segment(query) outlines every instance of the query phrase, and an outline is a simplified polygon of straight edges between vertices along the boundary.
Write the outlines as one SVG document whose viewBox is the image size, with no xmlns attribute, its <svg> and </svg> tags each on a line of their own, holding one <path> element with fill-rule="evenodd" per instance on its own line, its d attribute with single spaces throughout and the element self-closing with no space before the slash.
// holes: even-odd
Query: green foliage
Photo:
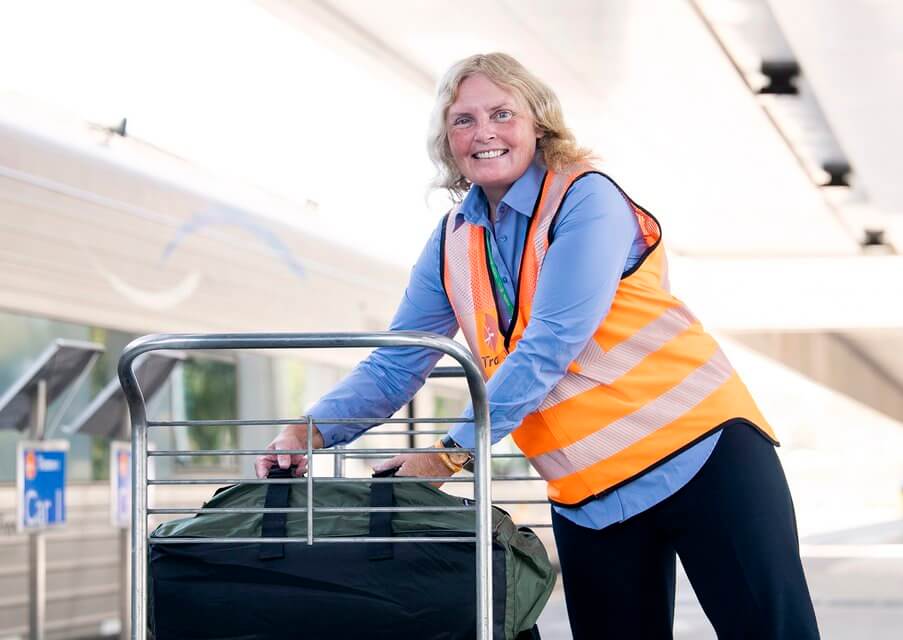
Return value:
<svg viewBox="0 0 903 640">
<path fill-rule="evenodd" d="M 183 365 L 186 418 L 192 420 L 228 420 L 237 418 L 237 384 L 235 364 L 211 360 L 187 360 Z M 194 449 L 212 449 L 235 448 L 237 444 L 237 426 L 202 426 L 189 428 L 189 438 Z M 191 462 L 203 466 L 217 464 L 217 458 L 193 458 Z"/>
<path fill-rule="evenodd" d="M 116 374 L 116 361 L 119 355 L 118 353 L 113 353 L 109 348 L 109 337 L 106 329 L 91 326 L 88 330 L 88 341 L 105 345 L 108 349 L 102 353 L 98 359 L 94 367 L 90 370 L 88 383 L 90 392 L 92 397 L 101 391 L 108 382 L 110 377 Z"/>
<path fill-rule="evenodd" d="M 94 480 L 109 480 L 109 449 L 110 445 L 108 439 L 100 437 L 91 437 L 91 444 L 90 454 L 91 464 L 91 478 Z"/>
</svg>

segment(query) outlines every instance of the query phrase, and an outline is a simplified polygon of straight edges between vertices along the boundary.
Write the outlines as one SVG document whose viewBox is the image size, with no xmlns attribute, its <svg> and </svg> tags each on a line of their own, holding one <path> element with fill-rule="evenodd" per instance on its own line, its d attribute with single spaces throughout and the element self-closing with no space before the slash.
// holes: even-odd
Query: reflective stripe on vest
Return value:
<svg viewBox="0 0 903 640">
<path fill-rule="evenodd" d="M 621 280 L 608 313 L 588 343 L 538 408 L 512 433 L 515 441 L 547 483 L 551 501 L 571 506 L 603 494 L 627 482 L 724 425 L 741 419 L 754 425 L 773 442 L 775 437 L 747 390 L 716 343 L 684 305 L 670 294 L 665 253 L 657 220 L 620 191 L 632 207 L 647 247 L 645 255 Z M 584 164 L 545 174 L 526 239 L 518 281 L 514 315 L 506 336 L 501 332 L 485 250 L 483 227 L 457 220 L 457 208 L 448 215 L 444 228 L 442 272 L 445 288 L 467 343 L 482 366 L 485 378 L 491 377 L 524 333 L 559 209 L 573 181 L 596 170 Z"/>
</svg>

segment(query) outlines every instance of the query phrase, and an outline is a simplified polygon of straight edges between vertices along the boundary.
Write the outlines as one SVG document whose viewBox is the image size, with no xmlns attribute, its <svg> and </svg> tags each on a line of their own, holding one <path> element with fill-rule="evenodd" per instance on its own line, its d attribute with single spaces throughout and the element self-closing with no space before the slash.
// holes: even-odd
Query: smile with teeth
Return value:
<svg viewBox="0 0 903 640">
<path fill-rule="evenodd" d="M 477 159 L 491 159 L 496 158 L 508 153 L 508 149 L 496 149 L 492 150 L 477 152 L 471 156 Z"/>
</svg>

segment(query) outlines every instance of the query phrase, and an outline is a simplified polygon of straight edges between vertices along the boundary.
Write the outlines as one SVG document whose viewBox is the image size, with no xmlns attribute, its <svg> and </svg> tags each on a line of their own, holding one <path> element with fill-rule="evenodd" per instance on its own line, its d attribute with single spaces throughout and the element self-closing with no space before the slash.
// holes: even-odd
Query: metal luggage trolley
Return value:
<svg viewBox="0 0 903 640">
<path fill-rule="evenodd" d="M 197 538 L 172 538 L 149 540 L 147 517 L 154 514 L 246 511 L 252 513 L 305 511 L 308 524 L 306 537 L 254 538 L 205 538 L 203 542 L 304 543 L 308 544 L 350 542 L 377 543 L 404 543 L 476 542 L 476 623 L 478 640 L 490 640 L 492 636 L 492 584 L 489 410 L 486 391 L 481 371 L 466 348 L 446 337 L 426 332 L 377 332 L 373 333 L 328 333 L 156 334 L 137 339 L 127 346 L 119 360 L 118 373 L 130 411 L 132 428 L 132 522 L 131 639 L 145 639 L 147 626 L 147 580 L 148 544 L 199 543 Z M 147 480 L 148 456 L 215 455 L 257 455 L 273 452 L 264 450 L 234 450 L 192 451 L 174 450 L 148 451 L 147 430 L 154 427 L 217 425 L 270 425 L 293 424 L 306 420 L 309 426 L 314 424 L 312 417 L 272 420 L 185 421 L 148 421 L 144 398 L 132 368 L 136 357 L 148 352 L 166 350 L 258 350 L 318 348 L 370 348 L 404 346 L 436 349 L 456 359 L 462 367 L 473 403 L 476 445 L 474 452 L 474 506 L 445 508 L 475 511 L 475 537 L 400 537 L 382 538 L 360 537 L 322 538 L 313 536 L 313 514 L 319 510 L 372 511 L 368 507 L 313 508 L 313 487 L 320 482 L 402 482 L 421 481 L 471 482 L 470 478 L 314 478 L 312 460 L 315 455 L 345 455 L 341 449 L 312 449 L 312 429 L 308 428 L 307 447 L 301 450 L 279 450 L 286 454 L 306 454 L 310 462 L 307 477 L 294 479 L 255 479 Z M 307 508 L 213 509 L 147 509 L 147 490 L 149 485 L 210 484 L 275 484 L 302 483 L 307 491 Z M 454 423 L 456 419 L 429 418 L 405 419 L 355 418 L 329 421 L 362 424 L 387 423 Z M 371 454 L 424 453 L 434 449 L 385 448 L 367 450 Z M 393 512 L 412 509 L 403 507 L 389 507 L 378 509 Z"/>
</svg>

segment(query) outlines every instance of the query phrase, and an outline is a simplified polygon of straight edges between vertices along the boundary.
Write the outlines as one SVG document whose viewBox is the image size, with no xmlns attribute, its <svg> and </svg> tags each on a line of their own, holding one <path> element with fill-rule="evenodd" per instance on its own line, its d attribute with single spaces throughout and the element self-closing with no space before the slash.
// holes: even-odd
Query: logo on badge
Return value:
<svg viewBox="0 0 903 640">
<path fill-rule="evenodd" d="M 497 331 L 493 327 L 495 323 L 494 319 L 487 314 L 486 314 L 484 318 L 485 333 L 484 338 L 484 342 L 494 351 L 498 351 L 498 340 L 499 336 Z"/>
</svg>

